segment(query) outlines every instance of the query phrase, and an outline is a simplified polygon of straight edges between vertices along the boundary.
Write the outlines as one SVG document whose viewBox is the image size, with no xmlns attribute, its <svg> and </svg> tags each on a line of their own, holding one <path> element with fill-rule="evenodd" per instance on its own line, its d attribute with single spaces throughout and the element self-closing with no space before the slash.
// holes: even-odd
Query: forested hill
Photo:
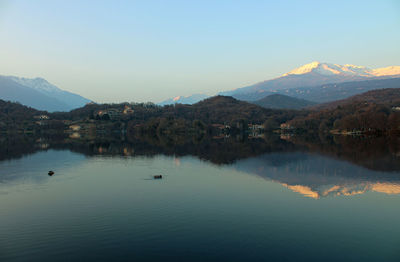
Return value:
<svg viewBox="0 0 400 262">
<path fill-rule="evenodd" d="M 369 91 L 361 94 L 355 95 L 346 99 L 320 104 L 314 106 L 309 108 L 314 110 L 331 109 L 337 108 L 339 106 L 344 106 L 348 104 L 352 104 L 362 102 L 380 104 L 386 104 L 394 106 L 400 106 L 400 88 L 385 88 L 387 89 L 382 89 Z"/>
<path fill-rule="evenodd" d="M 55 113 L 51 114 L 53 119 L 67 119 L 76 120 L 93 117 L 99 110 L 115 109 L 121 111 L 126 106 L 132 107 L 134 114 L 123 116 L 123 120 L 132 122 L 137 124 L 141 124 L 151 119 L 157 118 L 174 119 L 183 119 L 188 121 L 199 120 L 206 124 L 213 124 L 217 123 L 222 124 L 233 124 L 240 120 L 250 123 L 257 123 L 261 124 L 273 115 L 284 115 L 289 114 L 293 117 L 294 111 L 286 110 L 278 110 L 268 109 L 246 102 L 237 100 L 231 97 L 223 96 L 215 96 L 192 105 L 180 104 L 160 106 L 150 103 L 135 103 L 131 104 L 127 103 L 115 104 L 89 104 L 81 108 L 70 111 L 72 112 Z"/>
<path fill-rule="evenodd" d="M 400 132 L 400 88 L 375 90 L 343 100 L 317 106 L 312 110 L 304 110 L 270 109 L 225 96 L 217 96 L 206 99 L 193 105 L 176 104 L 174 105 L 160 106 L 150 103 L 91 104 L 70 112 L 48 113 L 44 111 L 40 111 L 15 103 L 0 101 L 0 126 L 17 126 L 23 131 L 29 126 L 37 130 L 56 128 L 62 130 L 68 128 L 66 123 L 76 122 L 84 125 L 88 123 L 101 126 L 108 125 L 114 127 L 128 128 L 130 130 L 142 130 L 141 132 L 157 131 L 166 132 L 186 132 L 190 130 L 204 128 L 213 124 L 228 125 L 242 130 L 247 129 L 248 124 L 263 124 L 267 130 L 276 130 L 283 123 L 289 124 L 290 129 L 302 130 L 306 132 L 315 131 L 329 132 L 333 130 L 339 130 L 339 132 L 382 132 L 393 131 Z M 35 117 L 42 114 L 47 114 L 51 119 L 38 122 Z"/>
<path fill-rule="evenodd" d="M 188 113 L 193 115 L 193 117 L 202 121 L 211 123 L 232 122 L 241 119 L 256 123 L 263 123 L 267 117 L 273 113 L 273 110 L 263 108 L 257 105 L 251 104 L 247 102 L 237 100 L 231 97 L 227 96 L 216 96 L 204 100 L 195 104 L 189 108 Z M 179 115 L 179 106 L 177 112 Z M 189 115 L 185 117 L 190 117 Z"/>
<path fill-rule="evenodd" d="M 393 88 L 391 89 L 383 89 L 370 91 L 350 98 L 332 103 L 321 105 L 314 110 L 310 112 L 305 116 L 295 118 L 288 123 L 291 127 L 299 130 L 310 131 L 329 131 L 336 130 L 336 132 L 376 132 L 383 133 L 400 131 L 400 88 Z"/>
<path fill-rule="evenodd" d="M 33 116 L 46 113 L 46 112 L 37 110 L 20 104 L 19 103 L 4 101 L 5 100 L 0 100 L 0 121 L 4 123 L 10 122 L 21 121 L 31 119 L 33 119 Z"/>
</svg>

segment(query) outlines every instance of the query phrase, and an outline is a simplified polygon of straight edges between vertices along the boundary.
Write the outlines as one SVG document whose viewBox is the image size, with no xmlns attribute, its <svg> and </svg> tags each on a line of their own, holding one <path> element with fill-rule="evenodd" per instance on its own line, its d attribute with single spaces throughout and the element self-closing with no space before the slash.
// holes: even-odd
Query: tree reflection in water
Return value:
<svg viewBox="0 0 400 262">
<path fill-rule="evenodd" d="M 178 158 L 184 156 L 192 156 L 217 165 L 226 165 L 279 183 L 286 187 L 307 197 L 318 198 L 334 195 L 353 195 L 371 191 L 393 194 L 400 194 L 400 137 L 332 136 L 298 136 L 267 134 L 263 138 L 231 137 L 222 137 L 218 138 L 206 136 L 193 137 L 167 136 L 161 137 L 157 136 L 137 137 L 130 136 L 86 137 L 82 136 L 76 139 L 62 135 L 42 137 L 18 135 L 0 137 L 0 161 L 18 158 L 37 152 L 51 149 L 62 150 L 68 150 L 88 156 L 113 156 L 130 157 L 143 156 L 152 157 L 161 154 Z"/>
</svg>

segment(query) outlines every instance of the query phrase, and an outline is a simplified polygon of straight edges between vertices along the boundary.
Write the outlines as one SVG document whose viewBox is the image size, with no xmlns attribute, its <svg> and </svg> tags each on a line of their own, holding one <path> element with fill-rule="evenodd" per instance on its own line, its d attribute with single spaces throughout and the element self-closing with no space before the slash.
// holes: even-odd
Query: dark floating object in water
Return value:
<svg viewBox="0 0 400 262">
<path fill-rule="evenodd" d="M 50 176 L 54 175 L 54 172 L 53 171 L 49 171 L 48 174 Z"/>
<path fill-rule="evenodd" d="M 162 175 L 156 175 L 155 174 L 154 179 L 162 179 Z"/>
</svg>

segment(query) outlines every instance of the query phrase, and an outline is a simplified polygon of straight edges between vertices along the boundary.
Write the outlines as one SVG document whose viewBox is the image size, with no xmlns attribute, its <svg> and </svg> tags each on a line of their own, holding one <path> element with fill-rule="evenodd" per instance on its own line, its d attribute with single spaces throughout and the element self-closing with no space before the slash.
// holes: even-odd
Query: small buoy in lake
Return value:
<svg viewBox="0 0 400 262">
<path fill-rule="evenodd" d="M 155 174 L 154 179 L 162 179 L 162 175 L 156 175 Z"/>
<path fill-rule="evenodd" d="M 54 172 L 53 171 L 49 171 L 48 174 L 50 176 L 54 175 Z"/>
</svg>

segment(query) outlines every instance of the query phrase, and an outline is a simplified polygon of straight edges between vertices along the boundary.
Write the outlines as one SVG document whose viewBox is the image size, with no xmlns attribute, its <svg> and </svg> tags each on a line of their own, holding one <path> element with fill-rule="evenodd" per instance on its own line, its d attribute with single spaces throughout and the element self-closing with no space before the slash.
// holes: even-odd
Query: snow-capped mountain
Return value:
<svg viewBox="0 0 400 262">
<path fill-rule="evenodd" d="M 355 84 L 360 92 L 356 90 L 352 90 L 351 86 L 346 85 L 346 91 L 340 90 L 335 91 L 334 87 L 320 92 L 318 91 L 323 89 L 323 85 L 368 80 L 374 80 L 392 78 L 400 78 L 400 66 L 391 66 L 382 68 L 372 69 L 362 66 L 348 64 L 342 65 L 327 63 L 323 63 L 315 61 L 292 70 L 276 78 L 257 83 L 253 85 L 229 91 L 220 92 L 219 95 L 232 96 L 237 99 L 247 101 L 255 101 L 273 94 L 282 94 L 291 96 L 316 102 L 323 102 L 332 101 L 328 98 L 332 92 L 332 100 L 345 98 L 352 95 L 370 90 L 370 87 L 360 88 L 359 83 Z M 179 96 L 160 102 L 159 105 L 164 105 L 177 103 L 188 104 L 192 104 L 200 101 L 210 96 L 200 94 L 196 94 L 189 96 Z M 312 96 L 307 96 L 307 92 L 313 92 Z M 375 86 L 375 84 L 370 84 L 370 86 Z"/>
<path fill-rule="evenodd" d="M 278 93 L 282 90 L 318 86 L 326 84 L 376 79 L 400 77 L 400 66 L 393 66 L 375 69 L 370 69 L 366 67 L 347 64 L 343 65 L 315 62 L 313 62 L 297 68 L 274 79 L 265 81 L 249 86 L 225 92 L 221 92 L 220 94 L 234 97 L 242 100 L 253 101 L 270 94 L 274 93 Z"/>
<path fill-rule="evenodd" d="M 373 75 L 376 76 L 399 76 L 400 74 L 400 66 L 388 66 L 390 67 L 380 68 L 372 70 Z"/>
<path fill-rule="evenodd" d="M 0 99 L 19 102 L 22 104 L 41 110 L 51 111 L 49 112 L 58 111 L 69 111 L 82 106 L 91 101 L 79 95 L 59 89 L 59 88 L 42 78 L 24 78 L 12 76 L 0 76 Z"/>
<path fill-rule="evenodd" d="M 165 100 L 157 104 L 164 106 L 163 105 L 175 104 L 179 103 L 180 104 L 193 104 L 205 99 L 209 97 L 208 95 L 204 94 L 193 94 L 195 95 L 185 96 L 177 96 L 177 97 Z"/>
<path fill-rule="evenodd" d="M 302 66 L 282 75 L 282 76 L 295 75 L 301 75 L 313 72 L 323 75 L 338 75 L 349 76 L 372 77 L 385 76 L 400 75 L 400 66 L 393 66 L 384 68 L 372 69 L 367 68 L 367 67 L 348 64 L 342 65 L 325 63 L 321 63 L 316 61 Z"/>
<path fill-rule="evenodd" d="M 62 90 L 51 84 L 47 81 L 44 79 L 39 77 L 37 78 L 28 78 L 12 76 L 7 76 L 7 78 L 11 79 L 11 80 L 20 84 L 34 89 L 43 93 L 52 92 L 62 92 Z"/>
</svg>

